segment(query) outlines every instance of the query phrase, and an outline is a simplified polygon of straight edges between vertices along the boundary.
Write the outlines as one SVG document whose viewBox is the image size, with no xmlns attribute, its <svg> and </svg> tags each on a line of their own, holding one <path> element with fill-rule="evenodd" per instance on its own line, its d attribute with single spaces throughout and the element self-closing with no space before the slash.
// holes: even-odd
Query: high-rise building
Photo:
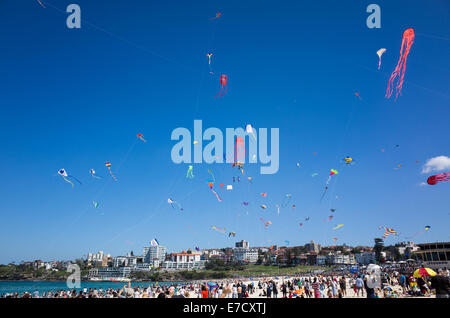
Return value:
<svg viewBox="0 0 450 318">
<path fill-rule="evenodd" d="M 157 260 L 161 262 L 165 261 L 165 259 L 167 251 L 166 247 L 159 245 L 158 246 L 154 246 L 146 247 L 143 248 L 143 259 L 144 263 L 152 263 L 152 261 Z"/>
<path fill-rule="evenodd" d="M 235 243 L 235 247 L 238 248 L 243 248 L 247 249 L 250 248 L 249 244 L 250 243 L 244 240 L 243 240 L 239 242 L 237 242 Z"/>
</svg>

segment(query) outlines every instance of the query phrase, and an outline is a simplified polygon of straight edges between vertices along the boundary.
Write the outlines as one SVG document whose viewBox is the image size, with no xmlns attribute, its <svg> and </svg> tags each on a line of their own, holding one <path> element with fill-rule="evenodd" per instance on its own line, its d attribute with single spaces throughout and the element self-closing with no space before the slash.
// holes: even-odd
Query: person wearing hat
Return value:
<svg viewBox="0 0 450 318">
<path fill-rule="evenodd" d="M 449 278 L 443 275 L 443 271 L 441 270 L 440 270 L 438 275 L 433 276 L 431 279 L 431 288 L 435 289 L 436 291 L 436 298 L 450 298 L 450 282 Z"/>
</svg>

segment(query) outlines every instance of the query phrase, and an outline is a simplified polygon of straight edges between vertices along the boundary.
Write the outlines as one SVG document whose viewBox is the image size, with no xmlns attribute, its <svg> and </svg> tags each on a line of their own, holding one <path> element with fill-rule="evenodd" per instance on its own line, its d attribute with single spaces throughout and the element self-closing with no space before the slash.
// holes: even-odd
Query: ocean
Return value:
<svg viewBox="0 0 450 318">
<path fill-rule="evenodd" d="M 47 292 L 61 290 L 71 290 L 71 288 L 68 288 L 65 281 L 52 282 L 54 281 L 0 281 L 0 295 L 3 295 L 7 293 L 16 292 L 20 294 L 27 292 L 32 293 L 37 290 L 41 296 L 43 292 Z M 85 282 L 81 281 L 81 288 L 74 288 L 77 290 L 81 290 L 85 288 L 89 289 L 90 288 L 94 289 L 95 288 L 104 290 L 110 288 L 119 289 L 128 284 L 128 282 L 97 282 L 91 281 Z M 157 284 L 154 282 L 131 282 L 131 286 L 143 286 L 145 287 Z M 184 282 L 158 282 L 158 286 L 159 285 L 182 284 Z"/>
</svg>

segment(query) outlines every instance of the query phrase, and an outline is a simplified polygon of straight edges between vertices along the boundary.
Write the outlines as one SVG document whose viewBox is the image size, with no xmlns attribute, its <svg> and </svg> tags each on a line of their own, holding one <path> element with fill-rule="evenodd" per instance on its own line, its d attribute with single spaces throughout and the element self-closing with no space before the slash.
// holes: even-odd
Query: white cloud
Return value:
<svg viewBox="0 0 450 318">
<path fill-rule="evenodd" d="M 433 171 L 437 171 L 450 170 L 450 158 L 446 156 L 439 156 L 432 158 L 427 160 L 427 161 L 423 167 L 422 172 L 423 173 L 428 173 Z"/>
</svg>

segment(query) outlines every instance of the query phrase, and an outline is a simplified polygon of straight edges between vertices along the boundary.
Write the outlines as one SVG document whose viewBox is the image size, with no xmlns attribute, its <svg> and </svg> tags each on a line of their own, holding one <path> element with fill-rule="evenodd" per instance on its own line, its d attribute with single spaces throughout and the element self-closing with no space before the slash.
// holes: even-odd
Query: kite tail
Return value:
<svg viewBox="0 0 450 318">
<path fill-rule="evenodd" d="M 81 181 L 79 181 L 76 177 L 72 176 L 68 176 L 74 179 L 81 184 L 82 184 Z"/>
<path fill-rule="evenodd" d="M 71 181 L 67 179 L 63 176 L 63 179 L 72 185 L 73 188 L 74 186 L 74 185 Z"/>
<path fill-rule="evenodd" d="M 227 85 L 225 85 L 225 91 L 218 97 L 222 97 L 227 91 Z"/>
<path fill-rule="evenodd" d="M 222 85 L 221 89 L 218 94 L 215 96 L 215 98 L 222 96 L 220 95 L 223 89 L 223 85 Z M 220 95 L 220 96 L 219 95 Z"/>
<path fill-rule="evenodd" d="M 40 5 L 44 8 L 46 8 L 40 0 L 37 0 Z"/>
<path fill-rule="evenodd" d="M 211 188 L 211 190 L 214 194 L 220 203 L 221 201 L 222 203 L 222 200 L 218 194 Z"/>
<path fill-rule="evenodd" d="M 379 71 L 381 64 L 381 58 L 379 60 L 378 69 Z"/>
<path fill-rule="evenodd" d="M 110 173 L 110 174 L 114 180 L 115 181 L 117 182 L 117 178 L 115 176 L 112 172 L 110 168 L 108 166 L 108 169 Z"/>
</svg>

